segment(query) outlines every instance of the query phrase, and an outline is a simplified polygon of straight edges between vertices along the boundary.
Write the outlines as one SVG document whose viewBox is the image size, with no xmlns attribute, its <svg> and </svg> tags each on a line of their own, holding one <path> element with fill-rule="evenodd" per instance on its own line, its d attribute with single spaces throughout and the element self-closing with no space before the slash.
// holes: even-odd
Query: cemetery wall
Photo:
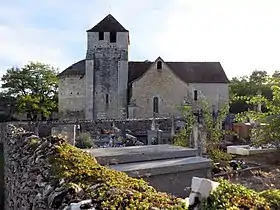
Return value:
<svg viewBox="0 0 280 210">
<path fill-rule="evenodd" d="M 16 127 L 11 124 L 7 125 L 1 124 L 1 140 L 4 145 L 5 171 L 4 179 L 5 181 L 5 209 L 37 210 L 42 209 L 89 209 L 89 206 L 95 205 L 97 209 L 106 209 L 110 206 L 117 205 L 117 202 L 127 199 L 126 197 L 118 197 L 142 193 L 149 197 L 142 201 L 143 205 L 150 207 L 157 207 L 167 209 L 175 208 L 184 209 L 180 206 L 184 205 L 181 200 L 157 192 L 143 181 L 130 178 L 124 173 L 105 168 L 97 164 L 94 158 L 78 149 L 65 143 L 62 139 L 52 137 L 46 138 L 40 138 L 34 135 L 30 132 L 26 132 L 21 128 Z M 83 173 L 90 169 L 90 175 L 85 176 L 85 182 L 79 177 L 83 176 L 80 169 L 81 167 L 85 169 Z M 70 207 L 70 203 L 78 203 L 79 208 L 73 205 Z M 83 161 L 77 161 L 77 158 L 82 158 Z M 110 190 L 107 186 L 114 186 Z M 102 174 L 97 173 L 101 170 L 103 170 Z M 94 179 L 99 180 L 97 185 Z M 111 183 L 115 176 L 117 179 Z M 93 167 L 96 174 L 92 173 Z M 135 206 L 140 206 L 139 201 Z M 123 207 L 128 207 L 122 202 Z M 93 199 L 92 195 L 98 196 Z M 103 184 L 99 182 L 103 179 Z M 97 192 L 103 192 L 98 195 Z M 110 205 L 105 207 L 101 205 Z M 138 190 L 137 186 L 141 187 Z M 90 192 L 84 189 L 91 190 Z M 84 203 L 82 208 L 81 203 Z M 113 177 L 109 179 L 108 176 Z"/>
<path fill-rule="evenodd" d="M 39 136 L 43 137 L 50 136 L 52 127 L 56 127 L 62 125 L 72 124 L 76 124 L 80 125 L 81 132 L 89 132 L 93 136 L 97 135 L 102 130 L 100 129 L 107 130 L 112 130 L 112 122 L 118 129 L 127 129 L 131 130 L 133 135 L 144 135 L 148 132 L 146 131 L 151 129 L 152 119 L 138 119 L 136 120 L 124 120 L 120 121 L 116 120 L 110 120 L 88 121 L 76 121 L 78 122 L 70 121 L 62 121 L 40 122 L 39 125 Z M 159 124 L 159 128 L 164 131 L 170 131 L 172 123 L 171 118 L 161 118 L 154 121 Z M 34 132 L 35 130 L 35 123 L 29 122 L 11 122 L 13 125 L 24 128 L 26 130 Z"/>
</svg>

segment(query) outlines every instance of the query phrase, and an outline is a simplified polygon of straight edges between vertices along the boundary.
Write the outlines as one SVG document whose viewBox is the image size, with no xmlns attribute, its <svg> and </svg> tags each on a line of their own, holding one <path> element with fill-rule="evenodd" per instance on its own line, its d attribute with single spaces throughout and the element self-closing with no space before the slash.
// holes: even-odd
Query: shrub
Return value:
<svg viewBox="0 0 280 210">
<path fill-rule="evenodd" d="M 207 148 L 207 152 L 212 160 L 215 162 L 226 161 L 230 161 L 232 159 L 232 155 L 227 153 L 222 150 L 218 148 L 216 148 L 212 146 L 211 146 Z"/>
<path fill-rule="evenodd" d="M 84 149 L 91 148 L 93 145 L 93 139 L 92 141 L 90 133 L 82 133 L 77 137 L 76 138 L 75 146 L 79 148 Z"/>
<path fill-rule="evenodd" d="M 278 189 L 268 189 L 270 190 L 266 190 L 259 193 L 260 196 L 264 197 L 267 201 L 268 202 L 270 203 L 271 208 L 276 209 L 280 209 L 280 190 Z"/>
<path fill-rule="evenodd" d="M 184 129 L 186 128 L 182 129 L 179 133 L 174 136 L 173 140 L 173 144 L 177 146 L 188 147 L 190 147 L 190 143 L 188 138 L 187 140 L 188 137 L 186 129 Z"/>
<path fill-rule="evenodd" d="M 203 205 L 203 209 L 208 210 L 226 209 L 231 210 L 248 209 L 265 210 L 269 210 L 270 208 L 269 204 L 266 200 L 266 199 L 262 197 L 256 192 L 243 186 L 238 184 L 234 184 L 222 179 L 219 179 L 220 184 L 216 190 L 212 192 L 208 198 L 204 203 Z"/>
</svg>

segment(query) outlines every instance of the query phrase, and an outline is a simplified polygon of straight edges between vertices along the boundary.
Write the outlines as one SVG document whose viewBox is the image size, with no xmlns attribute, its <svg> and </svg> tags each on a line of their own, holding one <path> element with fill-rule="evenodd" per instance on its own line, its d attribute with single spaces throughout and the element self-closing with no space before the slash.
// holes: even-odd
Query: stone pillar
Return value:
<svg viewBox="0 0 280 210">
<path fill-rule="evenodd" d="M 171 135 L 171 141 L 175 135 L 175 130 L 174 125 L 175 127 L 174 122 L 174 118 L 172 118 L 171 128 L 171 132 L 170 137 Z"/>
<path fill-rule="evenodd" d="M 154 139 L 157 139 L 157 144 L 161 144 L 163 143 L 162 138 L 162 132 L 163 134 L 162 130 L 154 129 L 156 130 L 151 130 L 147 131 L 148 137 L 148 145 L 151 145 Z"/>
</svg>

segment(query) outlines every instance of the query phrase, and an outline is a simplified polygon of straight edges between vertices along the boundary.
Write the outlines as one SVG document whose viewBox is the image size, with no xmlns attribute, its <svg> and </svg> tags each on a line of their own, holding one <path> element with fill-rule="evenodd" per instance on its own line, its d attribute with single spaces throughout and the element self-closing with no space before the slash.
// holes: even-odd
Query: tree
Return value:
<svg viewBox="0 0 280 210">
<path fill-rule="evenodd" d="M 230 108 L 230 112 L 233 113 L 238 113 L 246 111 L 249 109 L 254 109 L 254 105 L 246 103 L 246 101 L 239 97 L 237 101 L 235 96 L 242 96 L 251 97 L 260 94 L 271 100 L 272 98 L 271 84 L 268 82 L 273 76 L 272 77 L 268 75 L 266 71 L 260 71 L 256 70 L 249 76 L 245 76 L 238 78 L 233 78 L 230 83 L 230 97 L 232 101 Z M 277 70 L 274 75 L 276 76 L 277 74 Z"/>
<path fill-rule="evenodd" d="M 16 118 L 13 117 L 12 113 L 14 113 L 16 108 L 15 106 L 15 102 L 16 102 L 15 98 L 8 95 L 2 92 L 0 92 L 0 122 L 15 121 L 16 121 Z"/>
<path fill-rule="evenodd" d="M 17 111 L 22 113 L 26 113 L 32 121 L 37 121 L 40 115 L 43 118 L 48 117 L 51 113 L 57 109 L 57 98 L 58 80 L 57 76 L 58 70 L 53 67 L 49 65 L 38 62 L 31 62 L 21 68 L 14 67 L 10 69 L 8 69 L 6 74 L 2 78 L 2 87 L 6 94 L 16 98 L 16 103 Z"/>
<path fill-rule="evenodd" d="M 239 98 L 246 101 L 246 103 L 256 106 L 259 104 L 266 108 L 266 112 L 259 112 L 256 110 L 252 110 L 240 113 L 238 119 L 243 122 L 245 118 L 249 118 L 257 123 L 258 126 L 254 127 L 252 131 L 252 134 L 254 138 L 254 144 L 259 145 L 265 143 L 269 143 L 273 144 L 278 147 L 280 146 L 280 88 L 280 78 L 273 77 L 267 82 L 270 86 L 272 94 L 271 100 L 261 94 L 249 97 L 245 96 Z"/>
</svg>

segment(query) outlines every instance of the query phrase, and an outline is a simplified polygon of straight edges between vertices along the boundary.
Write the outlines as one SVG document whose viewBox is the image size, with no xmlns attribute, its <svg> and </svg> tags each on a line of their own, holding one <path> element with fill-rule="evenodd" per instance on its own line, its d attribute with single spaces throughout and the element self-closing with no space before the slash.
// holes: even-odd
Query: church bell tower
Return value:
<svg viewBox="0 0 280 210">
<path fill-rule="evenodd" d="M 124 28 L 111 14 L 110 14 L 95 26 L 87 31 L 87 42 L 86 65 L 86 106 L 85 115 L 87 120 L 106 119 L 121 119 L 127 117 L 127 94 L 128 72 L 128 58 L 129 36 L 129 31 Z"/>
</svg>

